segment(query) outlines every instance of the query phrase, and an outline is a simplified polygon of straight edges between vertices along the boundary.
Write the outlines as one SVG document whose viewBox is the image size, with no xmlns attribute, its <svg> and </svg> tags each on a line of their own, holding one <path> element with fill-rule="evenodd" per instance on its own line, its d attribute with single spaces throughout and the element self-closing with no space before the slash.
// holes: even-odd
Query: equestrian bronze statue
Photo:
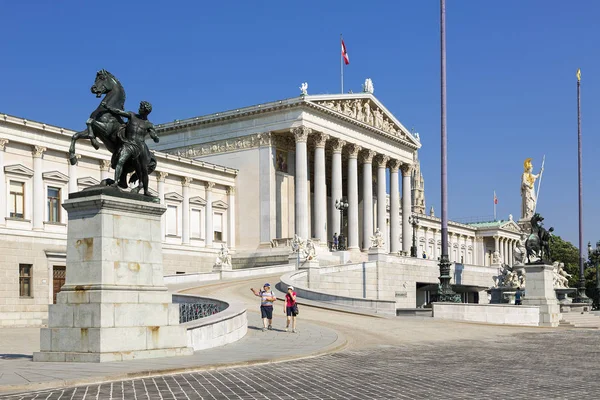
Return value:
<svg viewBox="0 0 600 400">
<path fill-rule="evenodd" d="M 525 243 L 528 264 L 531 264 L 531 256 L 535 256 L 539 259 L 535 263 L 552 263 L 550 245 L 553 239 L 552 234 L 554 230 L 553 226 L 547 230 L 543 227 L 543 222 L 544 218 L 538 213 L 535 213 L 531 219 L 531 227 L 532 231 Z"/>
<path fill-rule="evenodd" d="M 80 139 L 89 139 L 92 145 L 96 150 L 100 148 L 99 140 L 103 143 L 108 151 L 112 154 L 111 161 L 111 166 L 115 171 L 115 178 L 105 180 L 102 184 L 119 188 L 128 189 L 127 175 L 131 173 L 129 183 L 139 182 L 137 186 L 133 191 L 138 193 L 142 188 L 145 196 L 151 196 L 148 187 L 148 177 L 156 168 L 156 160 L 154 156 L 149 150 L 145 142 L 146 135 L 152 137 L 155 142 L 159 141 L 153 126 L 147 118 L 152 109 L 150 103 L 144 101 L 140 103 L 140 109 L 138 113 L 124 112 L 124 105 L 126 97 L 124 89 L 118 79 L 109 72 L 103 69 L 97 72 L 95 81 L 91 88 L 91 92 L 98 98 L 104 97 L 98 107 L 91 113 L 90 118 L 86 121 L 87 129 L 73 135 L 69 151 L 69 160 L 73 166 L 77 161 L 75 150 L 76 141 Z M 124 122 L 123 117 L 127 118 L 127 122 Z"/>
</svg>

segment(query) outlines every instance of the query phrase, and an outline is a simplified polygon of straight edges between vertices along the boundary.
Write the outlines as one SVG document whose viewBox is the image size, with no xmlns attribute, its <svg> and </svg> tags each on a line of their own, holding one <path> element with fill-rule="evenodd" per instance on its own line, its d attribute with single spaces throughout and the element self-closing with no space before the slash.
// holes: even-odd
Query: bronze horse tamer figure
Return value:
<svg viewBox="0 0 600 400">
<path fill-rule="evenodd" d="M 111 166 L 114 170 L 117 162 L 119 150 L 123 144 L 118 134 L 119 130 L 124 129 L 125 124 L 121 117 L 112 113 L 106 108 L 99 105 L 91 114 L 86 122 L 87 128 L 73 135 L 69 151 L 69 160 L 72 165 L 76 165 L 75 144 L 78 139 L 89 139 L 94 149 L 99 149 L 98 139 L 103 143 L 108 151 L 112 153 Z M 126 95 L 123 87 L 117 78 L 109 72 L 103 69 L 97 72 L 95 81 L 89 90 L 99 98 L 105 95 L 102 101 L 112 108 L 124 110 Z M 128 182 L 133 183 L 138 181 L 134 161 L 129 161 L 124 166 L 122 176 L 117 185 L 122 188 L 128 188 L 127 175 L 133 173 Z M 150 161 L 147 167 L 148 175 L 156 169 L 156 159 L 145 145 L 145 150 Z M 112 183 L 112 179 L 106 184 Z M 136 192 L 140 189 L 139 184 Z"/>
</svg>

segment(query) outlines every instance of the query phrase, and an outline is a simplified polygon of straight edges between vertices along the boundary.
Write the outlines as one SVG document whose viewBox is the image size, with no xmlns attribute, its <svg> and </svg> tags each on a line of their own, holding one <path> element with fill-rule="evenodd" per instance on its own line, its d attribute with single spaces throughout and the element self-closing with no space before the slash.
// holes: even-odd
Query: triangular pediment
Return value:
<svg viewBox="0 0 600 400">
<path fill-rule="evenodd" d="M 214 201 L 212 204 L 213 208 L 226 209 L 228 208 L 228 204 L 220 200 L 217 201 Z"/>
<path fill-rule="evenodd" d="M 206 205 L 206 201 L 202 198 L 200 196 L 197 196 L 190 198 L 190 204 L 198 205 L 200 206 L 204 206 Z"/>
<path fill-rule="evenodd" d="M 359 94 L 322 95 L 308 96 L 304 96 L 306 101 L 328 112 L 340 117 L 348 119 L 358 124 L 402 140 L 418 148 L 422 147 L 420 141 L 407 129 L 400 123 L 392 113 L 388 111 L 382 103 L 374 96 L 370 93 L 363 93 Z"/>
<path fill-rule="evenodd" d="M 178 202 L 182 202 L 183 200 L 183 196 L 175 192 L 170 192 L 165 194 L 165 200 L 168 200 Z"/>
<path fill-rule="evenodd" d="M 34 173 L 33 170 L 32 170 L 21 164 L 16 164 L 12 165 L 8 165 L 4 167 L 5 174 L 6 173 L 8 173 L 16 175 L 20 175 L 28 177 L 32 177 Z"/>
<path fill-rule="evenodd" d="M 501 225 L 500 228 L 506 230 L 517 233 L 521 233 L 522 232 L 520 227 L 512 220 L 509 220 L 509 221 Z"/>
<path fill-rule="evenodd" d="M 88 177 L 90 176 L 86 177 L 78 178 L 77 181 L 78 186 L 87 187 L 94 186 L 100 184 L 100 181 L 92 177 Z"/>
<path fill-rule="evenodd" d="M 70 178 L 66 175 L 58 171 L 50 171 L 42 174 L 43 179 L 46 180 L 51 180 L 61 182 L 68 182 Z"/>
<path fill-rule="evenodd" d="M 158 197 L 158 192 L 155 190 L 151 188 L 148 188 L 149 193 L 153 196 L 156 197 Z"/>
</svg>

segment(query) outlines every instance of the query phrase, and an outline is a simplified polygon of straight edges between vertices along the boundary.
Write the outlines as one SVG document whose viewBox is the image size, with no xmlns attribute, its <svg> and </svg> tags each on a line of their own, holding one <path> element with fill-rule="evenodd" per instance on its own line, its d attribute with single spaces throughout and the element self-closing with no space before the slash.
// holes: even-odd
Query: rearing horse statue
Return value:
<svg viewBox="0 0 600 400">
<path fill-rule="evenodd" d="M 538 257 L 542 261 L 551 261 L 550 247 L 549 246 L 551 239 L 551 234 L 554 229 L 552 228 L 548 231 L 543 227 L 542 222 L 544 219 L 539 213 L 535 213 L 531 219 L 532 232 L 525 242 L 525 246 L 527 254 L 527 259 L 528 263 L 531 263 L 530 258 L 532 255 Z"/>
<path fill-rule="evenodd" d="M 99 149 L 98 138 L 103 142 L 107 150 L 113 154 L 110 167 L 115 168 L 116 161 L 115 159 L 123 143 L 117 134 L 118 131 L 124 127 L 124 122 L 119 116 L 112 113 L 105 107 L 99 105 L 91 114 L 89 119 L 86 121 L 87 129 L 72 135 L 71 144 L 69 150 L 69 159 L 71 164 L 75 165 L 77 160 L 75 153 L 75 144 L 78 139 L 89 139 L 92 145 L 96 150 Z M 99 98 L 105 95 L 103 101 L 108 107 L 120 110 L 124 110 L 124 106 L 126 95 L 123 87 L 117 78 L 109 72 L 103 69 L 97 72 L 95 81 L 89 90 Z M 118 183 L 120 188 L 127 188 L 127 174 L 135 171 L 135 166 L 133 162 L 127 162 L 124 167 L 122 177 Z M 149 154 L 151 161 L 148 167 L 148 175 L 156 168 L 156 161 L 153 155 Z M 131 176 L 130 182 L 134 182 L 138 179 L 136 173 Z M 149 152 L 146 147 L 145 151 Z"/>
</svg>

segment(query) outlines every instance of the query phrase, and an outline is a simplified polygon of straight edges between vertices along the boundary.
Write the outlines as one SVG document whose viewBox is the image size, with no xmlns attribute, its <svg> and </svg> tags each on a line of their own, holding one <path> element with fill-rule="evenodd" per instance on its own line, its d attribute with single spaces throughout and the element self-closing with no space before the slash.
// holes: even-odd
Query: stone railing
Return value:
<svg viewBox="0 0 600 400">
<path fill-rule="evenodd" d="M 311 289 L 306 285 L 308 272 L 306 269 L 300 271 L 296 271 L 283 275 L 280 279 L 279 289 L 285 292 L 285 287 L 292 286 L 300 299 L 304 299 L 337 306 L 352 308 L 358 311 L 362 311 L 392 315 L 396 314 L 396 305 L 394 300 L 381 300 L 370 298 L 363 298 L 337 295 L 332 293 L 315 289 Z M 330 273 L 334 271 L 338 272 L 347 269 L 353 269 L 362 268 L 362 263 L 360 264 L 351 264 L 322 268 L 321 273 Z"/>
<path fill-rule="evenodd" d="M 483 304 L 439 303 L 432 303 L 433 318 L 451 320 L 506 325 L 539 326 L 540 307 L 534 306 L 517 306 L 505 304 Z"/>
<path fill-rule="evenodd" d="M 173 294 L 173 302 L 180 304 L 180 322 L 187 330 L 188 345 L 196 351 L 224 345 L 241 339 L 247 332 L 247 318 L 246 309 L 243 303 L 207 298 L 189 294 Z"/>
</svg>

